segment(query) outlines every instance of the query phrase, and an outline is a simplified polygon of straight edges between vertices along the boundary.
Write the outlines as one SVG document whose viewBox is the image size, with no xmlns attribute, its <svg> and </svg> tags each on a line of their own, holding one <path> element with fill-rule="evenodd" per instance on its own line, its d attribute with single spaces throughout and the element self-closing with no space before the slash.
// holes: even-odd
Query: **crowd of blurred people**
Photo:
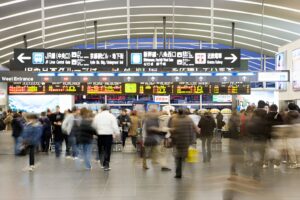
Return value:
<svg viewBox="0 0 300 200">
<path fill-rule="evenodd" d="M 254 179 L 261 180 L 261 169 L 271 167 L 278 169 L 281 163 L 286 163 L 289 168 L 300 168 L 300 138 L 297 130 L 300 125 L 299 108 L 296 104 L 290 103 L 287 110 L 279 113 L 276 105 L 268 105 L 263 101 L 259 101 L 257 106 L 248 106 L 246 110 L 233 111 L 227 123 L 220 112 L 214 117 L 210 111 L 206 111 L 200 114 L 196 111 L 191 113 L 189 109 L 179 109 L 175 111 L 160 111 L 152 109 L 145 113 L 135 111 L 121 110 L 121 114 L 116 117 L 110 112 L 109 106 L 103 105 L 100 112 L 94 112 L 85 108 L 80 109 L 75 107 L 62 113 L 58 105 L 53 113 L 50 109 L 40 115 L 9 111 L 2 116 L 0 123 L 0 129 L 4 126 L 8 130 L 12 130 L 12 134 L 15 144 L 14 150 L 16 155 L 29 155 L 29 171 L 35 170 L 34 154 L 37 150 L 46 154 L 54 147 L 55 157 L 61 157 L 63 146 L 65 147 L 65 158 L 75 159 L 76 163 L 83 162 L 86 169 L 91 171 L 92 167 L 91 161 L 92 159 L 93 143 L 97 144 L 96 160 L 105 171 L 111 170 L 110 162 L 111 158 L 112 145 L 117 141 L 124 147 L 129 136 L 133 147 L 139 151 L 143 161 L 143 169 L 149 169 L 148 159 L 152 158 L 152 163 L 158 163 L 163 171 L 171 171 L 169 159 L 174 155 L 175 161 L 175 178 L 181 178 L 184 164 L 189 152 L 189 148 L 196 145 L 197 139 L 201 139 L 203 163 L 209 163 L 212 158 L 212 140 L 221 140 L 225 124 L 228 123 L 229 150 L 231 163 L 230 172 L 232 176 L 238 175 L 240 164 L 248 165 Z"/>
</svg>

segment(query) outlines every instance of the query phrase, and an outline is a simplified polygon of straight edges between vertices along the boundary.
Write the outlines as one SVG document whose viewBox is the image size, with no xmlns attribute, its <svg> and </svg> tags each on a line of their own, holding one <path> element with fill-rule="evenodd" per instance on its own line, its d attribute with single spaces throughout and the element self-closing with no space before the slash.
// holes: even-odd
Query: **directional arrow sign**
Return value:
<svg viewBox="0 0 300 200">
<path fill-rule="evenodd" d="M 225 60 L 232 60 L 231 63 L 233 63 L 238 59 L 236 55 L 232 53 L 231 56 L 232 57 L 225 57 Z"/>
<path fill-rule="evenodd" d="M 31 60 L 31 57 L 26 57 L 25 58 L 24 53 L 22 53 L 16 58 L 22 63 L 24 63 L 24 60 Z"/>
</svg>

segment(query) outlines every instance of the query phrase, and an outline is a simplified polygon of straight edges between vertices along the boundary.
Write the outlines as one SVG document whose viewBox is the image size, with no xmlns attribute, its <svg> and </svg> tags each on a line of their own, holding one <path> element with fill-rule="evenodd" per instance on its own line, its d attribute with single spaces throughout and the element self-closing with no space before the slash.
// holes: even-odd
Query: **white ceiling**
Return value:
<svg viewBox="0 0 300 200">
<path fill-rule="evenodd" d="M 67 48 L 84 43 L 84 17 L 84 10 L 86 10 L 86 28 L 88 43 L 93 43 L 94 34 L 93 25 L 94 20 L 98 20 L 98 35 L 99 41 L 114 39 L 126 38 L 128 29 L 126 20 L 130 20 L 130 38 L 153 37 L 153 30 L 156 25 L 158 33 L 162 35 L 162 16 L 167 16 L 167 35 L 182 38 L 189 38 L 211 42 L 211 25 L 213 21 L 214 37 L 214 43 L 231 44 L 231 23 L 236 22 L 236 47 L 261 52 L 261 45 L 266 55 L 274 55 L 278 47 L 300 38 L 300 0 L 264 0 L 264 10 L 262 4 L 262 0 L 214 0 L 214 21 L 211 20 L 211 0 L 130 0 L 130 6 L 128 10 L 126 0 L 86 0 L 84 9 L 84 0 L 45 0 L 45 48 Z M 13 48 L 23 48 L 23 34 L 27 35 L 29 48 L 42 48 L 42 37 L 41 0 L 0 0 L 0 64 L 5 64 L 13 55 Z M 264 17 L 262 17 L 262 11 L 264 11 Z"/>
</svg>

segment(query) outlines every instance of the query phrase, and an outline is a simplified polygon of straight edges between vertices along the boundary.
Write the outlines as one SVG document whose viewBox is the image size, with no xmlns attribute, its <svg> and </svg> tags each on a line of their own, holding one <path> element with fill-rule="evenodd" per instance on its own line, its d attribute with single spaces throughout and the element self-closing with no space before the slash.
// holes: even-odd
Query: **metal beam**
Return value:
<svg viewBox="0 0 300 200">
<path fill-rule="evenodd" d="M 163 48 L 166 49 L 166 18 L 164 15 L 163 20 Z"/>
<path fill-rule="evenodd" d="M 23 35 L 24 48 L 27 49 L 28 47 L 27 39 L 27 35 Z"/>
<path fill-rule="evenodd" d="M 232 22 L 232 48 L 235 48 L 235 22 Z"/>
</svg>

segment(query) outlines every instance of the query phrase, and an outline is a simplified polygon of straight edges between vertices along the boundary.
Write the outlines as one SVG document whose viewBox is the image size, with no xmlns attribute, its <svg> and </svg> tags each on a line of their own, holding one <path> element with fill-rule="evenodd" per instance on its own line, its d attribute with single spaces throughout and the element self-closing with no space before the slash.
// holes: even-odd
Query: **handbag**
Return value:
<svg viewBox="0 0 300 200">
<path fill-rule="evenodd" d="M 199 161 L 198 153 L 199 153 L 197 149 L 193 147 L 189 147 L 188 152 L 187 159 L 186 157 L 186 162 L 191 163 L 198 163 Z"/>
<path fill-rule="evenodd" d="M 172 138 L 165 138 L 163 142 L 164 147 L 167 148 L 172 148 L 173 147 L 173 143 Z"/>
<path fill-rule="evenodd" d="M 153 146 L 155 146 L 159 144 L 159 136 L 155 134 L 151 134 L 151 135 L 146 136 L 144 142 L 144 146 L 148 147 Z"/>
</svg>

